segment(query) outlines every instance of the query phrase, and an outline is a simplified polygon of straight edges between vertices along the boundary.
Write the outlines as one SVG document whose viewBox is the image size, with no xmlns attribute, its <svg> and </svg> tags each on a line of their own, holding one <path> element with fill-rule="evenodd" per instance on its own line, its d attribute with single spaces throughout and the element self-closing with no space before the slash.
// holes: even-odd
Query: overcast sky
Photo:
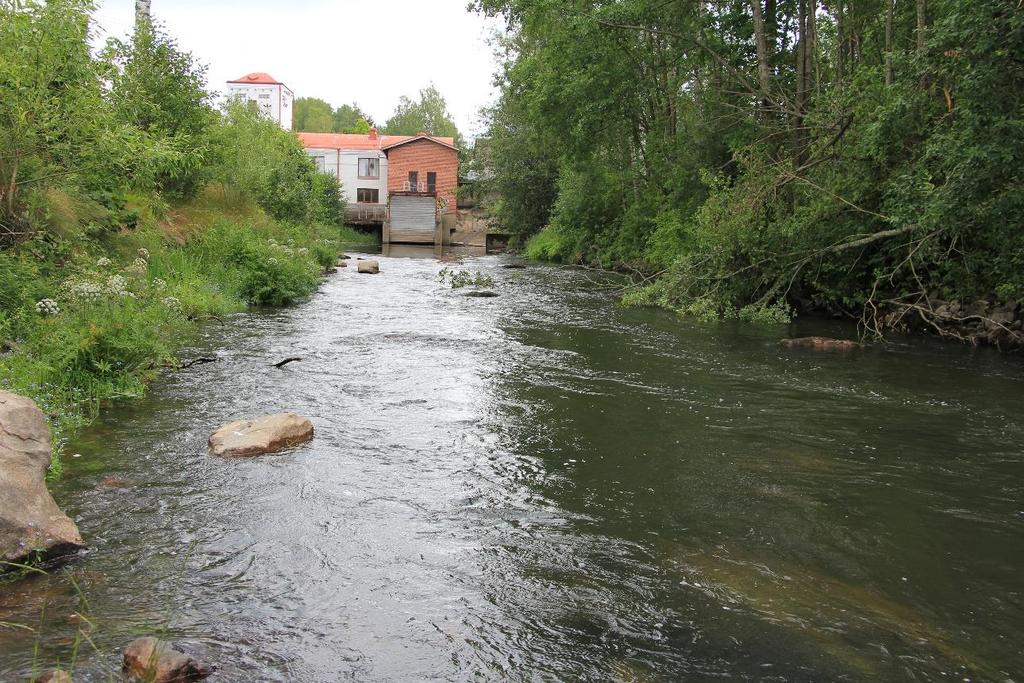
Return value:
<svg viewBox="0 0 1024 683">
<path fill-rule="evenodd" d="M 297 97 L 319 97 L 334 105 L 356 102 L 380 124 L 391 115 L 401 94 L 413 97 L 432 82 L 443 94 L 461 132 L 472 137 L 479 132 L 478 110 L 491 102 L 495 94 L 491 85 L 495 64 L 487 39 L 499 24 L 466 10 L 467 0 L 302 0 L 230 2 L 225 0 L 152 0 L 152 14 L 182 46 L 208 66 L 209 89 L 224 92 L 225 82 L 255 71 L 265 71 L 292 89 Z M 99 0 L 95 19 L 102 35 L 123 36 L 130 32 L 134 19 L 134 0 Z"/>
</svg>

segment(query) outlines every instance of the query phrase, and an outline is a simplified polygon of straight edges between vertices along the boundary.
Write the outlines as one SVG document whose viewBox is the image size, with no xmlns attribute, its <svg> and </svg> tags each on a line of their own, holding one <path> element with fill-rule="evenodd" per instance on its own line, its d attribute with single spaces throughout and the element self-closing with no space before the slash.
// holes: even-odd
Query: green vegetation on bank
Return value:
<svg viewBox="0 0 1024 683">
<path fill-rule="evenodd" d="M 203 87 L 203 69 L 157 27 L 141 25 L 129 41 L 111 41 L 98 56 L 88 46 L 90 4 L 75 0 L 0 5 L 0 387 L 34 398 L 53 420 L 57 445 L 94 415 L 101 401 L 139 395 L 161 366 L 176 364 L 175 352 L 199 322 L 250 306 L 285 305 L 313 292 L 347 241 L 366 241 L 367 237 L 343 226 L 344 206 L 336 178 L 318 173 L 294 136 L 245 106 L 216 111 Z"/>
<path fill-rule="evenodd" d="M 477 0 L 478 10 L 506 17 L 500 101 L 492 111 L 489 138 L 477 165 L 492 172 L 496 221 L 519 236 L 531 257 L 638 269 L 661 277 L 627 298 L 634 303 L 653 303 L 705 317 L 734 315 L 773 320 L 787 317 L 794 307 L 813 308 L 861 319 L 869 331 L 940 320 L 939 302 L 987 299 L 1017 310 L 1024 287 L 1024 12 L 1004 0 L 826 3 L 810 0 L 739 0 L 700 2 L 557 0 Z"/>
</svg>

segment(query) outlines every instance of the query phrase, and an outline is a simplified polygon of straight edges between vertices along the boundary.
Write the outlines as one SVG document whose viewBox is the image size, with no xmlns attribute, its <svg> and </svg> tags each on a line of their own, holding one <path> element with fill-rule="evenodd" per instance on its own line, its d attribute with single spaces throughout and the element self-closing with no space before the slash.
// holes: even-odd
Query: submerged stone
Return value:
<svg viewBox="0 0 1024 683">
<path fill-rule="evenodd" d="M 863 348 L 862 344 L 852 340 L 838 339 L 816 336 L 786 339 L 781 340 L 781 344 L 790 348 L 805 348 L 822 351 L 850 351 Z"/>
<path fill-rule="evenodd" d="M 176 650 L 168 643 L 153 637 L 143 637 L 131 642 L 123 651 L 123 672 L 128 679 L 150 683 L 184 683 L 198 680 L 208 677 L 213 671 L 213 667 Z"/>
<path fill-rule="evenodd" d="M 490 298 L 499 296 L 499 294 L 493 291 L 489 290 L 472 290 L 465 293 L 464 296 L 474 298 Z"/>
</svg>

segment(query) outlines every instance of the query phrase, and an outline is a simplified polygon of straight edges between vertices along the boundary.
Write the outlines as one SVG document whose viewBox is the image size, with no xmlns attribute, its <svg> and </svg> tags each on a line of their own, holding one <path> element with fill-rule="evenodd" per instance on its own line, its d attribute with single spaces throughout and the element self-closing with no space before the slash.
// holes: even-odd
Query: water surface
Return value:
<svg viewBox="0 0 1024 683">
<path fill-rule="evenodd" d="M 1024 552 L 1024 367 L 1016 357 L 922 341 L 840 356 L 779 348 L 778 337 L 821 327 L 776 328 L 691 323 L 660 311 L 619 309 L 609 288 L 586 272 L 542 266 L 503 270 L 500 257 L 469 257 L 460 267 L 493 275 L 500 298 L 469 298 L 438 283 L 436 258 L 400 258 L 397 250 L 373 277 L 342 269 L 311 300 L 287 310 L 240 315 L 209 326 L 186 356 L 215 355 L 219 361 L 170 374 L 143 400 L 112 408 L 68 450 L 75 453 L 53 490 L 92 548 L 62 573 L 0 588 L 0 622 L 29 624 L 36 632 L 0 626 L 0 680 L 25 680 L 35 663 L 66 661 L 80 629 L 93 639 L 79 648 L 76 681 L 104 681 L 119 667 L 118 649 L 138 634 L 160 633 L 220 667 L 214 681 L 581 680 L 1024 680 L 1024 580 L 1020 571 Z M 282 455 L 233 460 L 207 456 L 206 437 L 225 421 L 284 409 L 303 413 L 315 423 L 315 441 Z M 270 365 L 290 355 L 304 358 L 279 370 Z"/>
</svg>

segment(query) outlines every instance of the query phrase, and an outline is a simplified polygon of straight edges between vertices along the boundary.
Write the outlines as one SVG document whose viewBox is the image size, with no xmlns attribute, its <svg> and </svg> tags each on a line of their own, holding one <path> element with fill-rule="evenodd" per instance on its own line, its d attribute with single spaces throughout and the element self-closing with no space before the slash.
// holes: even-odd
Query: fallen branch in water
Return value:
<svg viewBox="0 0 1024 683">
<path fill-rule="evenodd" d="M 178 369 L 186 369 L 198 365 L 215 362 L 219 359 L 212 357 L 200 357 L 198 358 L 192 359 L 182 364 Z"/>
<path fill-rule="evenodd" d="M 290 357 L 272 365 L 277 368 L 283 367 L 289 363 L 297 361 L 301 361 L 303 359 L 300 357 Z"/>
</svg>

